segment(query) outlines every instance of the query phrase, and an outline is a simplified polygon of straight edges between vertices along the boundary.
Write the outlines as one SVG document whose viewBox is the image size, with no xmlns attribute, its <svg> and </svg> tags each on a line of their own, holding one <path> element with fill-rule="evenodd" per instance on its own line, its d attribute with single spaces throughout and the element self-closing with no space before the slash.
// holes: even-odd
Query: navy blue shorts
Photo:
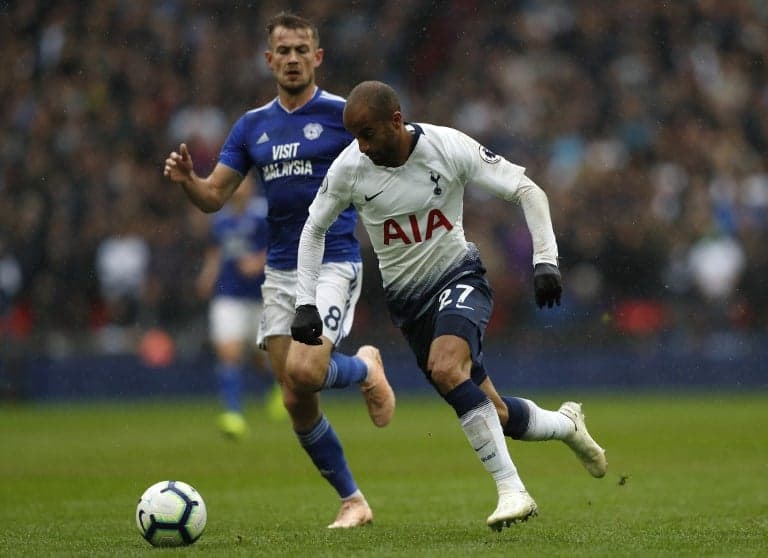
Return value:
<svg viewBox="0 0 768 558">
<path fill-rule="evenodd" d="M 429 309 L 416 320 L 403 325 L 401 329 L 416 358 L 418 366 L 430 380 L 430 372 L 427 368 L 430 347 L 433 340 L 441 335 L 454 335 L 466 340 L 470 348 L 473 364 L 471 374 L 474 383 L 478 385 L 487 377 L 483 364 L 482 344 L 487 326 L 489 322 L 493 305 L 492 291 L 485 277 L 477 272 L 459 278 L 451 282 L 442 290 Z"/>
</svg>

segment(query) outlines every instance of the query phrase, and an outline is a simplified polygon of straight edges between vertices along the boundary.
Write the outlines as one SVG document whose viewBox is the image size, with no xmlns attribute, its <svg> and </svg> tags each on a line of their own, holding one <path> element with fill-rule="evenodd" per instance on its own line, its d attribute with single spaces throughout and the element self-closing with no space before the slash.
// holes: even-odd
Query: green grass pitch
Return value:
<svg viewBox="0 0 768 558">
<path fill-rule="evenodd" d="M 130 556 L 178 553 L 212 556 L 416 556 L 420 557 L 519 556 L 606 556 L 768 556 L 768 394 L 759 391 L 750 395 L 718 394 L 633 395 L 581 394 L 591 432 L 608 451 L 609 473 L 604 479 L 592 479 L 562 442 L 508 442 L 514 461 L 539 507 L 539 517 L 496 534 L 484 525 L 496 502 L 493 483 L 472 452 L 450 408 L 433 394 L 400 398 L 395 420 L 387 429 L 374 429 L 359 398 L 325 398 L 325 409 L 345 445 L 354 472 L 374 511 L 374 525 L 349 531 L 327 531 L 339 505 L 335 494 L 312 468 L 286 422 L 269 422 L 256 400 L 248 403 L 251 436 L 239 443 L 223 439 L 215 429 L 216 401 L 189 401 L 38 405 L 5 405 L 0 407 L 0 556 Z M 181 479 L 198 488 L 208 507 L 207 531 L 195 545 L 184 549 L 152 549 L 140 536 L 133 520 L 137 498 L 149 484 L 166 479 Z M 535 397 L 541 405 L 555 409 L 561 400 L 550 394 Z"/>
</svg>

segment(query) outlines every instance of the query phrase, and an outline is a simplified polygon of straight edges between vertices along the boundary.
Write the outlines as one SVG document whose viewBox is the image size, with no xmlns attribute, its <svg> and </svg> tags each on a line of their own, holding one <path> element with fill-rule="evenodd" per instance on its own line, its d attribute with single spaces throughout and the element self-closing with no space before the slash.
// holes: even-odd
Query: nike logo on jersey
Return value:
<svg viewBox="0 0 768 558">
<path fill-rule="evenodd" d="M 366 202 L 368 202 L 372 200 L 381 194 L 385 190 L 382 190 L 371 196 L 365 195 L 364 198 Z"/>
</svg>

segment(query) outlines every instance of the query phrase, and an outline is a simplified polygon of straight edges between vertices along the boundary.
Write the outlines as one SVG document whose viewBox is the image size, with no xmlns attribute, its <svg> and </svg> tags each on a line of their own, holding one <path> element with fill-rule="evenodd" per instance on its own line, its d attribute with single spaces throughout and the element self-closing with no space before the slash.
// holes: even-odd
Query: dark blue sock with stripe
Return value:
<svg viewBox="0 0 768 558">
<path fill-rule="evenodd" d="M 444 398 L 453 408 L 457 416 L 461 417 L 471 410 L 479 406 L 489 400 L 487 396 L 470 378 L 447 393 Z"/>
<path fill-rule="evenodd" d="M 504 434 L 514 439 L 520 439 L 527 430 L 529 425 L 530 417 L 530 409 L 524 400 L 514 397 L 501 397 L 508 409 L 508 421 L 503 427 Z"/>
<path fill-rule="evenodd" d="M 356 356 L 350 356 L 340 353 L 334 352 L 331 356 L 326 376 L 323 385 L 323 389 L 332 388 L 343 388 L 356 383 L 362 382 L 367 377 L 367 367 L 364 361 Z"/>
<path fill-rule="evenodd" d="M 219 363 L 216 367 L 216 373 L 219 392 L 223 405 L 229 411 L 241 413 L 242 407 L 243 374 L 241 366 L 223 363 Z"/>
<path fill-rule="evenodd" d="M 333 486 L 341 498 L 345 498 L 353 494 L 358 488 L 346 461 L 340 441 L 326 417 L 322 415 L 318 424 L 307 433 L 296 433 L 301 444 L 322 476 Z"/>
</svg>

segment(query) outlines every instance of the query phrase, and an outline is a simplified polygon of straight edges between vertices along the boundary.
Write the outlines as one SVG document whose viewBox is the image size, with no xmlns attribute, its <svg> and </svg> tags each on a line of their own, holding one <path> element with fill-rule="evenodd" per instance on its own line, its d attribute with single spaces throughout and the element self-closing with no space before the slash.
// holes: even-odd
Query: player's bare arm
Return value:
<svg viewBox="0 0 768 558">
<path fill-rule="evenodd" d="M 186 144 L 181 143 L 178 151 L 171 152 L 165 162 L 164 171 L 164 176 L 182 186 L 189 199 L 201 210 L 208 213 L 218 211 L 230 198 L 239 185 L 243 178 L 239 173 L 223 164 L 218 163 L 210 175 L 205 178 L 198 176 L 194 170 L 193 160 Z"/>
<path fill-rule="evenodd" d="M 264 272 L 266 260 L 266 251 L 262 251 L 257 253 L 252 253 L 246 254 L 240 257 L 237 262 L 237 267 L 242 274 L 247 277 L 255 277 Z"/>
<path fill-rule="evenodd" d="M 195 283 L 195 288 L 199 297 L 205 299 L 209 298 L 212 294 L 220 265 L 221 258 L 220 253 L 220 249 L 216 247 L 211 247 L 206 252 L 203 265 Z"/>
</svg>

